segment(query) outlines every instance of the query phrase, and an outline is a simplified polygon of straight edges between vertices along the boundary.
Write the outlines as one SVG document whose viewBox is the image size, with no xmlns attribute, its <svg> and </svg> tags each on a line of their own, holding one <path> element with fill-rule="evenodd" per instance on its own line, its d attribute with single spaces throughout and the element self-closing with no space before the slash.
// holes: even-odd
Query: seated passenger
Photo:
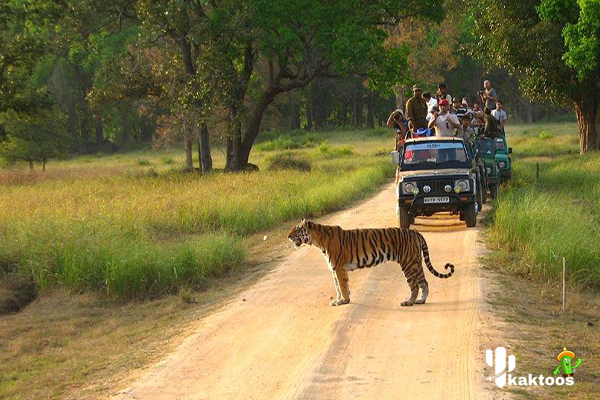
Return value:
<svg viewBox="0 0 600 400">
<path fill-rule="evenodd" d="M 465 143 L 469 143 L 473 142 L 476 135 L 474 130 L 471 126 L 471 113 L 466 113 L 461 116 L 461 126 L 457 129 L 455 137 L 462 138 Z"/>
<path fill-rule="evenodd" d="M 490 109 L 486 107 L 484 113 L 485 111 L 485 116 L 484 118 L 485 124 L 483 132 L 483 135 L 491 138 L 495 138 L 498 134 L 498 123 L 495 117 L 491 114 L 491 110 Z"/>
<path fill-rule="evenodd" d="M 409 133 L 408 126 L 408 121 L 404 117 L 404 113 L 401 109 L 397 109 L 390 114 L 387 122 L 387 126 L 396 130 L 395 148 L 398 152 L 403 145 Z"/>
</svg>

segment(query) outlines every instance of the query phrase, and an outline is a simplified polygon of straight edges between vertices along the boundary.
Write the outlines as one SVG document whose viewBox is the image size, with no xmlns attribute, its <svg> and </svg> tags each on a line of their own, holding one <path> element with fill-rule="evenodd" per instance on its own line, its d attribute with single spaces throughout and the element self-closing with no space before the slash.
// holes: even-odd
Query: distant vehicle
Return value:
<svg viewBox="0 0 600 400">
<path fill-rule="evenodd" d="M 511 159 L 509 155 L 512 153 L 512 148 L 507 145 L 506 137 L 503 135 L 494 138 L 495 156 L 496 160 L 498 164 L 500 170 L 501 182 L 506 182 L 512 178 L 512 170 Z"/>
<path fill-rule="evenodd" d="M 496 158 L 495 139 L 482 136 L 478 136 L 475 140 L 475 145 L 478 151 L 479 156 L 483 159 L 485 165 L 488 188 L 491 198 L 497 198 L 502 181 L 499 164 Z"/>
<path fill-rule="evenodd" d="M 409 228 L 416 216 L 430 216 L 436 213 L 448 211 L 452 214 L 458 214 L 468 227 L 474 227 L 482 200 L 480 195 L 481 185 L 480 168 L 475 161 L 472 152 L 461 139 L 449 137 L 432 137 L 407 140 L 400 152 L 392 151 L 393 161 L 399 165 L 397 193 L 397 212 L 399 219 L 399 223 L 402 228 Z"/>
</svg>

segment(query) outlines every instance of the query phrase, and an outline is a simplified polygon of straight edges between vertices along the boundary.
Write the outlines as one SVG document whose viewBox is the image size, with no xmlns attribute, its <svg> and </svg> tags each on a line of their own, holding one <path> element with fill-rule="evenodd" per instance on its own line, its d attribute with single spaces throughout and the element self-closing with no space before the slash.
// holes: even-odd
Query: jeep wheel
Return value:
<svg viewBox="0 0 600 400">
<path fill-rule="evenodd" d="M 480 190 L 482 198 L 482 204 L 485 204 L 487 201 L 487 183 L 486 178 L 482 175 L 483 178 L 481 180 Z"/>
<path fill-rule="evenodd" d="M 491 198 L 496 199 L 498 195 L 499 189 L 499 188 L 498 184 L 490 184 L 489 186 Z"/>
<path fill-rule="evenodd" d="M 464 219 L 467 227 L 475 227 L 476 225 L 476 219 L 477 215 L 476 208 L 476 203 L 472 203 L 468 205 L 467 205 L 464 210 Z"/>
<path fill-rule="evenodd" d="M 412 221 L 413 223 L 413 217 L 409 214 L 408 209 L 409 208 L 401 207 L 399 209 L 399 223 L 401 228 L 409 228 L 411 224 Z"/>
</svg>

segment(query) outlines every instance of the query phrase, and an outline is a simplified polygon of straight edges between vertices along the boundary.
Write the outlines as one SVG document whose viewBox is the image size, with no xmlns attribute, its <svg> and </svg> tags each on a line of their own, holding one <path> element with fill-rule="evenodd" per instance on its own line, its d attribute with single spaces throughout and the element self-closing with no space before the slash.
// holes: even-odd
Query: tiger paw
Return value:
<svg viewBox="0 0 600 400">
<path fill-rule="evenodd" d="M 401 306 L 412 306 L 414 303 L 415 302 L 405 301 L 401 303 Z"/>
<path fill-rule="evenodd" d="M 417 304 L 425 304 L 426 300 L 419 299 L 421 300 L 418 300 L 414 303 Z"/>
<path fill-rule="evenodd" d="M 337 306 L 347 304 L 351 301 L 348 299 L 336 299 L 330 303 L 330 306 Z"/>
</svg>

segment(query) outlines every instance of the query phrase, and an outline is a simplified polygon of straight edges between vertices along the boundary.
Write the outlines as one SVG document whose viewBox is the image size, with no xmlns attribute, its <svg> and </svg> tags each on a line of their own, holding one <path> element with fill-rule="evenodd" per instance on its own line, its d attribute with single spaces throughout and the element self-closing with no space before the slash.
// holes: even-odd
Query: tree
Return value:
<svg viewBox="0 0 600 400">
<path fill-rule="evenodd" d="M 35 162 L 41 163 L 44 171 L 48 160 L 54 158 L 65 155 L 69 146 L 69 138 L 66 133 L 63 116 L 56 110 L 45 110 L 38 112 L 34 117 L 30 114 L 20 113 L 11 110 L 3 114 L 0 122 L 5 126 L 6 136 L 0 143 L 0 157 L 4 158 L 8 163 L 14 163 L 18 161 L 28 162 L 31 170 Z"/>
<path fill-rule="evenodd" d="M 595 0 L 485 0 L 469 2 L 475 16 L 474 32 L 477 38 L 475 55 L 487 65 L 507 68 L 509 72 L 518 75 L 523 93 L 533 100 L 563 105 L 569 102 L 574 106 L 579 125 L 580 154 L 599 149 L 600 134 L 599 108 L 600 104 L 600 35 L 600 2 Z"/>
<path fill-rule="evenodd" d="M 402 2 L 390 0 L 365 2 L 350 0 L 326 0 L 319 1 L 297 0 L 280 1 L 270 0 L 257 0 L 248 10 L 253 13 L 250 19 L 255 37 L 250 41 L 240 41 L 245 50 L 236 52 L 243 57 L 244 62 L 231 62 L 231 65 L 246 66 L 238 69 L 238 78 L 232 81 L 240 83 L 240 90 L 233 90 L 238 96 L 234 103 L 242 105 L 248 82 L 246 72 L 254 67 L 250 64 L 263 61 L 258 67 L 266 68 L 266 74 L 252 74 L 250 78 L 257 76 L 264 77 L 257 82 L 258 89 L 250 92 L 253 96 L 245 121 L 243 134 L 235 133 L 228 165 L 243 167 L 248 161 L 251 149 L 258 135 L 265 110 L 278 95 L 307 86 L 311 82 L 318 77 L 347 76 L 354 74 L 371 79 L 371 87 L 380 87 L 384 82 L 390 87 L 405 79 L 406 54 L 403 49 L 399 51 L 385 46 L 388 35 L 387 27 L 409 17 L 440 20 L 444 11 L 432 0 L 420 1 L 414 0 Z"/>
</svg>

